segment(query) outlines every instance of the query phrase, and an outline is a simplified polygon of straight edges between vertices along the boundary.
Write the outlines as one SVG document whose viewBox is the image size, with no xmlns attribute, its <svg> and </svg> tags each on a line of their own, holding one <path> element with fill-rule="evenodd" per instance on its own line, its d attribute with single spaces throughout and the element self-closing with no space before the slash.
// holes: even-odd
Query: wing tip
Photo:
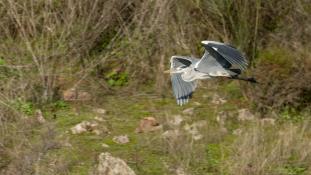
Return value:
<svg viewBox="0 0 311 175">
<path fill-rule="evenodd" d="M 193 92 L 191 92 L 191 93 L 187 95 L 182 97 L 176 98 L 176 101 L 178 105 L 182 106 L 188 103 L 189 103 L 189 101 L 192 97 Z"/>
</svg>

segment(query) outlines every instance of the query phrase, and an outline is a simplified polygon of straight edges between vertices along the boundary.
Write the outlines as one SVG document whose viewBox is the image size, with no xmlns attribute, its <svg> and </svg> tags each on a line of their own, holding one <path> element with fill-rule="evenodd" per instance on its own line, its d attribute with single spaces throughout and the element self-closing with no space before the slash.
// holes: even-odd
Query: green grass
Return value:
<svg viewBox="0 0 311 175">
<path fill-rule="evenodd" d="M 139 174 L 164 174 L 168 173 L 164 165 L 163 161 L 169 161 L 170 157 L 162 147 L 164 143 L 161 141 L 159 133 L 136 134 L 135 130 L 142 118 L 149 116 L 154 116 L 160 121 L 164 121 L 167 114 L 179 114 L 185 109 L 191 107 L 195 107 L 195 114 L 191 120 L 199 120 L 213 115 L 209 107 L 197 107 L 190 103 L 190 105 L 185 107 L 180 107 L 175 104 L 175 100 L 170 98 L 163 99 L 161 98 L 155 98 L 151 99 L 144 97 L 137 98 L 133 97 L 111 96 L 107 96 L 103 102 L 102 108 L 109 110 L 105 117 L 108 127 L 111 133 L 103 136 L 97 136 L 90 133 L 86 133 L 75 135 L 71 134 L 70 128 L 85 120 L 92 120 L 99 114 L 93 113 L 91 106 L 80 106 L 80 104 L 68 104 L 61 101 L 56 103 L 52 107 L 56 112 L 52 112 L 47 109 L 45 113 L 47 116 L 48 120 L 55 123 L 57 132 L 65 137 L 69 137 L 72 148 L 62 148 L 55 151 L 54 154 L 61 155 L 70 162 L 70 174 L 86 174 L 93 169 L 96 160 L 96 156 L 101 152 L 109 151 L 114 156 L 122 158 Z M 130 142 L 123 145 L 117 144 L 112 141 L 113 136 L 125 134 L 129 136 Z M 108 149 L 101 146 L 104 143 L 110 146 Z M 210 111 L 207 114 L 206 110 Z"/>
<path fill-rule="evenodd" d="M 143 96 L 105 96 L 100 104 L 93 105 L 108 110 L 104 117 L 105 121 L 99 124 L 104 125 L 110 130 L 109 134 L 96 135 L 91 133 L 86 133 L 75 135 L 71 134 L 70 128 L 83 121 L 88 120 L 92 120 L 100 114 L 95 113 L 91 104 L 59 102 L 44 109 L 44 114 L 47 118 L 49 122 L 54 123 L 59 140 L 68 139 L 72 147 L 62 147 L 49 151 L 47 158 L 54 156 L 64 159 L 68 165 L 68 174 L 88 174 L 92 172 L 97 162 L 97 156 L 102 152 L 107 152 L 126 161 L 129 166 L 139 175 L 149 174 L 153 175 L 174 174 L 173 169 L 181 166 L 188 172 L 195 175 L 208 174 L 231 174 L 230 167 L 225 165 L 235 156 L 236 142 L 240 141 L 245 136 L 238 136 L 231 134 L 234 129 L 242 128 L 246 134 L 254 128 L 258 127 L 256 122 L 239 122 L 236 118 L 238 109 L 242 108 L 246 108 L 243 97 L 237 93 L 237 84 L 232 83 L 218 89 L 219 94 L 224 91 L 226 91 L 225 97 L 228 101 L 221 105 L 210 104 L 210 102 L 215 90 L 207 90 L 200 87 L 188 105 L 180 107 L 175 104 L 175 100 L 172 97 L 166 98 Z M 187 116 L 181 112 L 188 108 L 194 108 L 194 114 L 184 118 L 186 123 L 190 124 L 199 121 L 206 121 L 207 125 L 198 130 L 204 135 L 203 140 L 194 141 L 187 135 L 182 126 L 178 128 L 182 133 L 181 137 L 170 141 L 161 138 L 161 131 L 148 133 L 135 133 L 135 129 L 139 125 L 139 121 L 145 117 L 149 116 L 153 116 L 161 123 L 165 124 L 170 117 L 174 115 L 180 115 Z M 307 170 L 295 165 L 298 161 L 281 166 L 277 163 L 274 168 L 282 174 L 296 174 Z M 268 143 L 274 143 L 274 138 L 268 137 L 284 127 L 279 126 L 277 127 L 267 127 L 263 130 L 267 145 L 265 149 L 269 150 L 274 147 Z M 220 126 L 216 120 L 216 116 L 223 111 L 229 114 L 225 124 L 228 133 L 222 133 Z M 113 141 L 113 137 L 120 135 L 128 135 L 130 142 L 126 144 L 118 144 Z M 103 148 L 102 143 L 109 145 L 109 148 Z M 196 101 L 202 104 L 197 106 Z M 240 100 L 240 104 L 235 102 Z"/>
</svg>

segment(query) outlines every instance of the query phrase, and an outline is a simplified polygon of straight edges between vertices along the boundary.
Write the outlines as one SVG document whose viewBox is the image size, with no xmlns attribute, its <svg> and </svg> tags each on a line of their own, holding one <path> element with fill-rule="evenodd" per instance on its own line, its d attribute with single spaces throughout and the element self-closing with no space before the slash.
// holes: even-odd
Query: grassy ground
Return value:
<svg viewBox="0 0 311 175">
<path fill-rule="evenodd" d="M 55 157 L 59 160 L 58 164 L 54 162 L 59 172 L 65 174 L 91 174 L 97 161 L 97 156 L 102 152 L 107 152 L 126 161 L 131 168 L 138 174 L 176 174 L 176 171 L 183 171 L 190 174 L 281 174 L 287 175 L 310 174 L 311 152 L 310 144 L 311 142 L 309 125 L 307 121 L 293 122 L 289 120 L 277 120 L 276 125 L 262 124 L 259 119 L 241 122 L 237 120 L 238 110 L 247 107 L 239 90 L 227 91 L 228 86 L 232 89 L 236 89 L 237 83 L 233 82 L 226 86 L 217 88 L 200 88 L 188 105 L 181 107 L 177 106 L 173 98 L 162 98 L 149 94 L 130 96 L 115 95 L 103 97 L 102 102 L 95 105 L 76 103 L 64 103 L 65 107 L 54 109 L 47 107 L 44 112 L 49 124 L 53 126 L 59 142 L 68 142 L 70 146 L 63 145 L 49 151 L 39 162 L 39 172 L 43 174 L 52 174 L 56 171 L 47 172 L 45 168 L 53 169 L 50 161 Z M 99 123 L 111 132 L 98 135 L 87 133 L 74 135 L 70 132 L 70 128 L 85 120 L 94 120 L 95 116 L 103 117 L 105 121 Z M 163 125 L 163 129 L 155 132 L 145 133 L 136 133 L 135 129 L 139 124 L 139 120 L 149 116 L 155 117 Z M 204 127 L 199 128 L 199 132 L 204 136 L 201 140 L 195 140 L 183 127 L 194 123 L 205 123 Z M 129 136 L 130 142 L 126 144 L 118 144 L 112 141 L 112 137 L 125 134 Z M 222 97 L 228 101 L 223 104 L 212 104 L 214 92 L 224 92 Z M 160 135 L 167 130 L 180 130 L 180 135 L 165 139 Z M 169 124 L 175 115 L 181 115 L 184 120 L 180 126 L 173 126 Z M 98 107 L 106 109 L 107 113 L 101 116 L 93 110 Z M 194 108 L 193 114 L 184 114 L 182 110 Z M 222 124 L 218 121 L 221 115 L 227 117 Z M 102 147 L 103 143 L 108 144 L 109 148 Z M 234 133 L 238 130 L 242 130 L 240 134 Z"/>
</svg>

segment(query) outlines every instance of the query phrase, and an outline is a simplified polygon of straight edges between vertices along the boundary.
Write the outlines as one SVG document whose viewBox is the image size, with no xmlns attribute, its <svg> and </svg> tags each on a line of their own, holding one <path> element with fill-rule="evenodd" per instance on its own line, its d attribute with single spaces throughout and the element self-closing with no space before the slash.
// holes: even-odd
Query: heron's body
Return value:
<svg viewBox="0 0 311 175">
<path fill-rule="evenodd" d="M 205 52 L 201 59 L 191 57 L 179 56 L 171 56 L 171 71 L 170 69 L 173 91 L 179 105 L 182 105 L 188 102 L 189 99 L 194 91 L 196 87 L 196 81 L 202 79 L 207 79 L 217 77 L 228 77 L 228 78 L 244 80 L 252 82 L 257 82 L 253 79 L 243 78 L 238 77 L 248 64 L 246 60 L 239 51 L 230 45 L 214 41 L 201 41 L 205 49 Z"/>
<path fill-rule="evenodd" d="M 192 68 L 187 68 L 187 70 L 182 74 L 181 75 L 182 79 L 187 82 L 196 81 L 194 80 L 203 79 L 211 78 L 211 76 L 205 73 L 203 73 L 196 71 L 194 67 L 190 67 Z"/>
</svg>

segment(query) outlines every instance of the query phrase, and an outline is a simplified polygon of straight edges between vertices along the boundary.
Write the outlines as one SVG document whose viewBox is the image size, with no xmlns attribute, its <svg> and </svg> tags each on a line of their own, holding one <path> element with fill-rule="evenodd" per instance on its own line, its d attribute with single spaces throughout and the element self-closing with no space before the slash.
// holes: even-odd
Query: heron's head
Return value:
<svg viewBox="0 0 311 175">
<path fill-rule="evenodd" d="M 204 45 L 206 45 L 210 42 L 208 41 L 202 41 L 200 42 Z"/>
<path fill-rule="evenodd" d="M 168 70 L 164 71 L 164 73 L 172 73 L 170 74 L 177 73 L 182 73 L 186 71 L 187 66 L 180 66 L 178 67 L 173 68 L 175 67 L 173 67 Z"/>
</svg>

